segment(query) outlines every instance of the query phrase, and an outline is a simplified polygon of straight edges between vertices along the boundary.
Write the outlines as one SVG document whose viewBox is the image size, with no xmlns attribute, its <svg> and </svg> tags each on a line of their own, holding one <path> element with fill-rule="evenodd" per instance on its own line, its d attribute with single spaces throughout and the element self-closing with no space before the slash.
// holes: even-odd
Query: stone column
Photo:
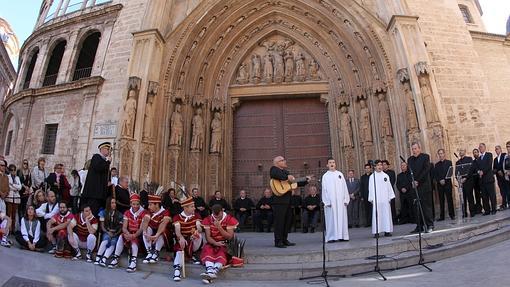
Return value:
<svg viewBox="0 0 510 287">
<path fill-rule="evenodd" d="M 41 88 L 44 77 L 45 69 L 45 64 L 49 59 L 50 56 L 48 52 L 49 46 L 49 39 L 48 39 L 43 42 L 43 43 L 39 49 L 38 57 L 35 64 L 31 80 L 29 86 L 29 87 L 34 88 Z"/>
<path fill-rule="evenodd" d="M 57 78 L 56 83 L 57 85 L 71 81 L 74 71 L 73 62 L 73 58 L 78 56 L 80 51 L 76 48 L 77 37 L 78 31 L 73 31 L 69 37 L 68 41 L 66 42 L 66 46 L 61 60 L 61 64 L 59 69 Z"/>
</svg>

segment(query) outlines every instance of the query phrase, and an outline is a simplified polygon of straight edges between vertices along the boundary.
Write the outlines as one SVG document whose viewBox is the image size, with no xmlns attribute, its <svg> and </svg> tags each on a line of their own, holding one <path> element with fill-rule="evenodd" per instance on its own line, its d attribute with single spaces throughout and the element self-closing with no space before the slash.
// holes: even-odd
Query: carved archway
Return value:
<svg viewBox="0 0 510 287">
<path fill-rule="evenodd" d="M 394 135 L 404 128 L 396 124 L 397 120 L 389 118 L 391 132 L 381 133 L 389 127 L 379 127 L 379 107 L 385 105 L 394 110 L 397 99 L 387 92 L 393 81 L 394 72 L 378 34 L 383 33 L 384 28 L 379 22 L 360 7 L 350 5 L 348 10 L 336 1 L 303 1 L 299 0 L 265 1 L 217 1 L 202 4 L 171 34 L 172 38 L 179 40 L 167 46 L 166 64 L 161 75 L 165 97 L 159 105 L 159 130 L 157 166 L 162 167 L 156 175 L 165 184 L 174 181 L 183 182 L 188 186 L 198 186 L 210 193 L 215 189 L 230 190 L 232 125 L 232 110 L 245 93 L 255 89 L 288 90 L 298 90 L 308 93 L 319 93 L 328 106 L 330 122 L 333 155 L 341 159 L 343 167 L 360 168 L 361 161 L 380 155 L 393 159 L 396 145 L 401 143 L 394 140 Z M 240 67 L 264 41 L 273 37 L 286 38 L 310 57 L 309 61 L 316 61 L 320 69 L 320 79 L 312 79 L 316 86 L 299 81 L 269 83 L 239 82 L 237 78 Z M 222 148 L 216 152 L 210 149 L 212 115 L 216 112 L 221 113 Z M 368 140 L 359 136 L 359 119 L 367 110 L 369 115 L 369 129 L 372 139 Z M 172 128 L 172 118 L 180 118 L 183 128 L 180 141 L 170 143 L 170 132 Z M 353 140 L 351 144 L 340 145 L 340 132 L 342 126 L 350 127 Z M 202 125 L 197 124 L 196 115 L 198 109 L 202 110 Z M 204 140 L 200 147 L 195 145 L 197 136 L 203 136 Z M 340 116 L 340 110 L 347 111 L 348 117 Z M 196 134 L 195 126 L 201 128 L 201 135 Z M 347 124 L 341 121 L 349 118 L 351 122 Z M 176 113 L 177 103 L 181 107 Z M 350 153 L 352 157 L 342 156 Z"/>
</svg>

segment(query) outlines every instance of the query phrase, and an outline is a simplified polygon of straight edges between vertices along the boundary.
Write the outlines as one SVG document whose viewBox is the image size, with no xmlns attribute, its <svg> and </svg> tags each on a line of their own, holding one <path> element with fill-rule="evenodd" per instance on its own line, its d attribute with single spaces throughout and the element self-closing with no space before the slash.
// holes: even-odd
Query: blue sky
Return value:
<svg viewBox="0 0 510 287">
<path fill-rule="evenodd" d="M 8 21 L 11 25 L 20 42 L 20 46 L 31 33 L 35 24 L 41 0 L 0 0 L 0 16 Z M 510 13 L 510 0 L 479 0 L 484 12 L 483 20 L 489 33 L 505 34 L 506 22 Z"/>
</svg>

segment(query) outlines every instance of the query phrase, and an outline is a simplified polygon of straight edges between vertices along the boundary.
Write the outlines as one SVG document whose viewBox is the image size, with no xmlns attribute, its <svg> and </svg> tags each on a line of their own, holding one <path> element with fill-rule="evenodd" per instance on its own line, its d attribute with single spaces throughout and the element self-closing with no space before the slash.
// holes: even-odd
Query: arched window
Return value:
<svg viewBox="0 0 510 287">
<path fill-rule="evenodd" d="M 90 77 L 92 70 L 98 45 L 100 40 L 101 34 L 100 32 L 95 32 L 87 37 L 83 42 L 75 67 L 73 77 L 73 81 L 80 80 L 78 79 Z"/>
<path fill-rule="evenodd" d="M 467 6 L 463 5 L 459 5 L 459 8 L 462 14 L 463 18 L 466 23 L 474 23 L 473 19 L 471 15 Z"/>
<path fill-rule="evenodd" d="M 66 41 L 62 40 L 53 48 L 50 59 L 49 60 L 44 79 L 43 84 L 43 86 L 46 86 L 55 85 L 60 67 L 62 59 L 65 49 L 66 45 Z"/>
<path fill-rule="evenodd" d="M 30 59 L 27 63 L 28 63 L 28 66 L 25 75 L 23 83 L 23 89 L 25 89 L 29 88 L 30 83 L 33 73 L 36 62 L 38 57 L 39 50 L 37 47 L 32 53 L 32 55 Z"/>
</svg>

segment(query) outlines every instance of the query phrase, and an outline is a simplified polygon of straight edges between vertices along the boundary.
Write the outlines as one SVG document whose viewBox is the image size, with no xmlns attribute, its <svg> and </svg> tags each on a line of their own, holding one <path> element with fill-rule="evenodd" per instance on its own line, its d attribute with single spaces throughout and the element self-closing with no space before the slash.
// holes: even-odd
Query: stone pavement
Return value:
<svg viewBox="0 0 510 287">
<path fill-rule="evenodd" d="M 179 283 L 171 281 L 169 275 L 145 272 L 127 273 L 122 269 L 110 270 L 86 263 L 54 258 L 46 254 L 36 254 L 14 248 L 0 248 L 0 286 L 10 287 L 15 286 L 74 286 L 79 287 L 120 286 L 124 287 L 135 286 L 199 286 L 203 285 L 198 278 L 189 278 Z M 378 275 L 374 273 L 358 277 L 343 278 L 336 280 L 330 280 L 330 286 L 358 286 L 362 287 L 387 286 L 397 287 L 404 286 L 447 286 L 451 287 L 482 286 L 499 287 L 510 286 L 510 275 L 508 268 L 510 261 L 510 242 L 508 240 L 488 248 L 479 250 L 468 254 L 429 264 L 434 272 L 428 272 L 422 267 L 413 267 L 396 271 L 383 273 L 389 278 L 387 282 L 382 281 Z M 290 281 L 245 281 L 241 280 L 219 280 L 212 285 L 233 287 L 244 286 L 281 286 L 285 287 L 304 286 L 325 286 L 318 282 Z M 15 285 L 3 285 L 13 276 L 46 282 L 51 284 Z"/>
</svg>

